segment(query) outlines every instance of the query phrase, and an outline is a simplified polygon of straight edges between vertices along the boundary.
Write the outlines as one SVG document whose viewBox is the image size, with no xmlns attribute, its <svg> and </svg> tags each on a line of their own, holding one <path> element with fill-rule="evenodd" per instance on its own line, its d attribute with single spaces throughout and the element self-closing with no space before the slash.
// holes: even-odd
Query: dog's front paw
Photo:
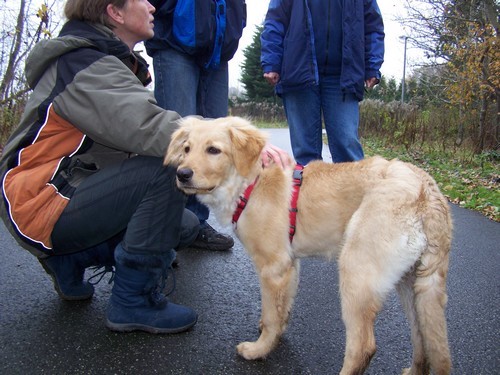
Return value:
<svg viewBox="0 0 500 375">
<path fill-rule="evenodd" d="M 430 372 L 421 369 L 419 370 L 415 370 L 414 366 L 409 368 L 404 368 L 402 371 L 402 375 L 411 375 L 426 374 Z"/>
<path fill-rule="evenodd" d="M 257 342 L 243 342 L 236 346 L 238 347 L 237 348 L 238 354 L 248 360 L 253 360 L 263 358 L 267 355 L 269 351 L 267 350 L 262 350 L 262 345 L 257 344 Z"/>
</svg>

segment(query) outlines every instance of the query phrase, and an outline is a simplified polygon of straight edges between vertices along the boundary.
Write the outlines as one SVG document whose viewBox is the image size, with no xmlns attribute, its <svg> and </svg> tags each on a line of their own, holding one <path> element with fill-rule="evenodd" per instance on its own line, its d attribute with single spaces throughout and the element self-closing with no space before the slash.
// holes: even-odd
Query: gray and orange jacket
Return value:
<svg viewBox="0 0 500 375">
<path fill-rule="evenodd" d="M 34 47 L 26 62 L 26 77 L 33 91 L 20 123 L 5 145 L 0 163 L 0 172 L 3 201 L 0 205 L 0 214 L 7 227 L 22 246 L 40 257 L 52 254 L 51 231 L 78 185 L 88 176 L 110 163 L 137 155 L 163 157 L 169 144 L 171 135 L 178 125 L 179 114 L 161 109 L 156 103 L 153 93 L 144 86 L 150 79 L 145 62 L 135 54 L 106 27 L 77 21 L 69 21 L 63 27 L 59 36 L 55 39 L 42 41 Z"/>
</svg>

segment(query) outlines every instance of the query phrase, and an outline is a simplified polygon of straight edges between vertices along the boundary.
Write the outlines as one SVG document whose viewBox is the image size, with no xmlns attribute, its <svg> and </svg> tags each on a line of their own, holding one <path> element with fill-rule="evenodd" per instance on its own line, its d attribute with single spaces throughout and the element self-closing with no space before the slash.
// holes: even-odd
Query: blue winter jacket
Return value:
<svg viewBox="0 0 500 375">
<path fill-rule="evenodd" d="M 323 1 L 327 2 L 336 0 L 271 0 L 264 24 L 264 28 L 261 38 L 261 63 L 264 73 L 271 72 L 276 72 L 280 74 L 280 80 L 276 86 L 276 91 L 278 95 L 288 91 L 295 90 L 318 84 L 320 75 L 316 55 L 324 56 L 328 53 L 317 53 L 313 28 L 313 23 L 320 22 L 327 23 L 321 27 L 315 24 L 316 29 L 327 30 L 327 34 L 321 37 L 328 38 L 328 34 L 332 28 L 328 23 L 329 19 L 327 15 L 313 15 L 309 5 L 310 1 Z M 342 55 L 340 71 L 340 83 L 343 93 L 354 93 L 360 101 L 364 97 L 364 81 L 370 77 L 381 78 L 380 68 L 383 62 L 384 50 L 384 29 L 382 17 L 376 0 L 340 0 L 342 4 Z"/>
<path fill-rule="evenodd" d="M 229 61 L 236 51 L 245 26 L 247 17 L 245 0 L 148 0 L 156 9 L 154 16 L 154 37 L 145 42 L 147 53 L 152 57 L 157 50 L 173 48 L 195 58 L 200 65 L 217 68 L 219 61 Z M 217 55 L 215 59 L 214 50 Z"/>
</svg>

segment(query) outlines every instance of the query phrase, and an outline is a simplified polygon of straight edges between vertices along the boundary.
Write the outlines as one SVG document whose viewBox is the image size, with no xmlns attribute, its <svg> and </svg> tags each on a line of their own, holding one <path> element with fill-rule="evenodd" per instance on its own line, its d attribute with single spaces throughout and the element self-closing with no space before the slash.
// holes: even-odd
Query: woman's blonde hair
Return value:
<svg viewBox="0 0 500 375">
<path fill-rule="evenodd" d="M 65 15 L 68 20 L 77 20 L 94 23 L 102 24 L 107 26 L 111 26 L 109 22 L 106 9 L 109 4 L 111 4 L 119 8 L 123 8 L 128 0 L 67 0 L 64 10 Z"/>
</svg>

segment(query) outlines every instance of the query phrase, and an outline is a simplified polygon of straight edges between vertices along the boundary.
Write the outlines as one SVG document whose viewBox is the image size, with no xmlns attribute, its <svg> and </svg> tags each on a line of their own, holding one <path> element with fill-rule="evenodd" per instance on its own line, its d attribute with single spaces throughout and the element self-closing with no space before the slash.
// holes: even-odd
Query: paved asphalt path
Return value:
<svg viewBox="0 0 500 375">
<path fill-rule="evenodd" d="M 302 260 L 300 286 L 288 329 L 276 350 L 264 361 L 245 361 L 236 354 L 235 347 L 240 341 L 257 339 L 260 308 L 259 284 L 252 265 L 239 242 L 230 252 L 214 253 L 204 251 L 186 250 L 179 253 L 180 267 L 176 271 L 177 290 L 171 295 L 172 300 L 195 308 L 199 314 L 199 322 L 190 332 L 177 335 L 152 335 L 144 333 L 119 334 L 108 331 L 104 325 L 106 306 L 112 288 L 104 280 L 98 285 L 93 300 L 85 302 L 66 302 L 59 299 L 50 280 L 34 257 L 19 247 L 0 223 L 0 374 L 284 374 L 336 374 L 341 368 L 344 346 L 344 330 L 340 315 L 336 265 L 316 259 Z M 449 297 L 447 316 L 455 375 L 500 374 L 500 226 L 477 213 L 452 206 L 455 226 L 448 285 Z M 411 362 L 409 329 L 395 294 L 391 294 L 376 322 L 377 351 L 366 374 L 397 374 Z M 289 149 L 287 130 L 270 130 L 272 143 Z"/>
</svg>

